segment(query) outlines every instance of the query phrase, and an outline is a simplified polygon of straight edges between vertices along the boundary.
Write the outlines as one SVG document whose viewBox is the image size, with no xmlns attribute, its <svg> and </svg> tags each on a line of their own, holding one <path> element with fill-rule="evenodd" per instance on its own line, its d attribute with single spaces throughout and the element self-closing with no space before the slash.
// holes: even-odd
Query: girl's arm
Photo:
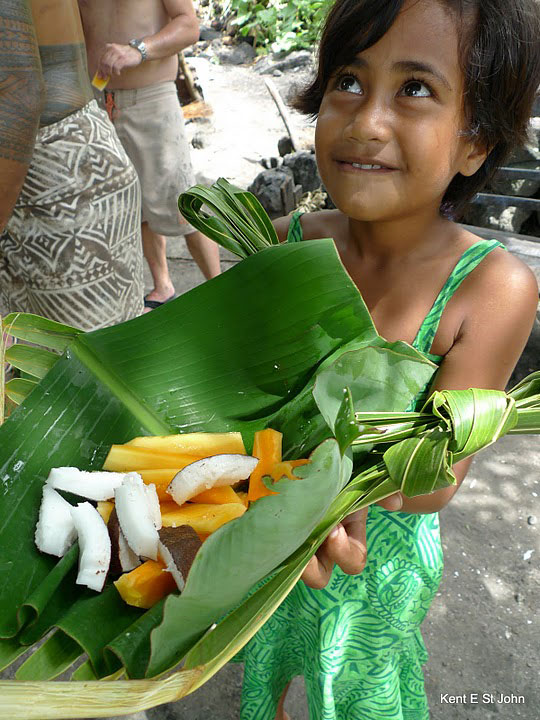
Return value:
<svg viewBox="0 0 540 720">
<path fill-rule="evenodd" d="M 534 275 L 525 265 L 509 254 L 503 256 L 495 250 L 499 257 L 487 258 L 481 271 L 466 280 L 459 291 L 463 320 L 451 349 L 447 354 L 436 376 L 433 389 L 466 389 L 473 387 L 492 389 L 504 389 L 529 337 L 538 306 L 538 288 Z M 363 510 L 350 516 L 333 531 L 307 566 L 301 578 L 312 588 L 324 588 L 329 580 L 335 563 L 347 574 L 361 574 L 366 562 L 366 524 L 367 511 Z M 389 510 L 416 513 L 430 513 L 438 511 L 449 502 L 459 487 L 473 459 L 468 458 L 454 465 L 457 485 L 412 499 L 397 493 L 378 503 Z"/>
<path fill-rule="evenodd" d="M 437 390 L 445 389 L 459 390 L 473 387 L 491 389 L 504 390 L 530 335 L 538 306 L 538 287 L 535 277 L 528 267 L 506 252 L 489 263 L 485 260 L 486 266 L 465 288 L 461 299 L 465 317 L 452 347 L 445 357 L 437 374 L 432 389 Z M 439 511 L 449 502 L 458 489 L 466 474 L 472 461 L 471 456 L 453 466 L 458 484 L 429 494 L 410 499 L 398 493 L 379 504 L 389 510 L 399 510 L 403 512 L 428 513 Z"/>
</svg>

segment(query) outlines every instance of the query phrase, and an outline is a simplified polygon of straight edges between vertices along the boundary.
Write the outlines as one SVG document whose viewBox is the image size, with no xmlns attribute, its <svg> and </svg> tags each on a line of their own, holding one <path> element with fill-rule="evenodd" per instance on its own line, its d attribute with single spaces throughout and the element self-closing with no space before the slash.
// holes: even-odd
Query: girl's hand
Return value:
<svg viewBox="0 0 540 720">
<path fill-rule="evenodd" d="M 347 574 L 352 575 L 361 573 L 365 566 L 367 558 L 366 539 L 366 522 L 368 509 L 366 508 L 350 515 L 340 524 L 334 528 L 328 537 L 308 563 L 301 577 L 305 584 L 314 589 L 322 589 L 328 585 L 335 563 Z"/>
</svg>

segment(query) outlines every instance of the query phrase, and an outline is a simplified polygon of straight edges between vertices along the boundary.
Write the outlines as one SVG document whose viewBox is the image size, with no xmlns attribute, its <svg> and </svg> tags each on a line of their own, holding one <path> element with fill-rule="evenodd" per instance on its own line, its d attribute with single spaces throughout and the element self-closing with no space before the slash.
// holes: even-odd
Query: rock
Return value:
<svg viewBox="0 0 540 720">
<path fill-rule="evenodd" d="M 196 149 L 201 149 L 205 147 L 206 145 L 206 140 L 202 134 L 200 133 L 195 133 L 192 138 L 191 143 L 192 147 Z"/>
<path fill-rule="evenodd" d="M 281 58 L 278 56 L 267 56 L 258 61 L 254 69 L 258 74 L 273 74 L 275 70 L 284 71 L 309 66 L 312 62 L 312 53 L 306 49 L 292 52 L 285 57 Z"/>
<path fill-rule="evenodd" d="M 278 169 L 265 170 L 260 173 L 256 177 L 252 184 L 248 187 L 248 191 L 253 193 L 259 200 L 268 214 L 272 219 L 286 215 L 294 210 L 302 194 L 301 187 L 295 184 L 294 178 L 292 172 L 289 168 L 282 167 Z"/>
<path fill-rule="evenodd" d="M 506 232 L 519 233 L 524 222 L 531 216 L 532 212 L 523 208 L 512 207 L 512 206 L 504 208 L 499 205 L 483 205 L 476 203 L 467 208 L 464 222 L 470 225 L 496 229 Z"/>
<path fill-rule="evenodd" d="M 537 520 L 536 516 L 532 515 L 527 518 L 527 523 L 531 526 L 533 526 L 537 524 Z"/>
<path fill-rule="evenodd" d="M 278 158 L 274 157 L 269 157 L 267 158 L 263 158 L 261 162 L 261 163 L 265 169 L 273 169 L 278 168 L 278 167 L 280 163 Z"/>
<path fill-rule="evenodd" d="M 220 37 L 220 33 L 219 30 L 204 25 L 200 25 L 199 41 L 208 41 L 208 42 Z"/>
<path fill-rule="evenodd" d="M 292 170 L 295 183 L 301 185 L 303 193 L 314 191 L 321 186 L 322 182 L 319 175 L 314 154 L 306 151 L 299 152 L 286 155 L 283 160 L 283 164 Z"/>
<path fill-rule="evenodd" d="M 290 137 L 287 135 L 280 138 L 278 142 L 278 151 L 280 156 L 282 157 L 293 152 L 293 145 Z"/>
<path fill-rule="evenodd" d="M 251 63 L 256 55 L 254 48 L 249 44 L 245 42 L 242 42 L 237 45 L 230 47 L 222 47 L 216 51 L 216 55 L 221 63 L 224 64 L 238 65 Z"/>
<path fill-rule="evenodd" d="M 505 164 L 505 167 L 509 167 L 533 169 L 540 171 L 540 122 L 536 122 L 539 118 L 532 118 L 530 128 L 530 140 L 526 145 L 516 149 Z M 540 178 L 531 180 L 527 179 L 512 179 L 507 177 L 499 178 L 495 177 L 490 184 L 492 191 L 500 194 L 527 197 L 533 197 L 540 189 Z"/>
</svg>

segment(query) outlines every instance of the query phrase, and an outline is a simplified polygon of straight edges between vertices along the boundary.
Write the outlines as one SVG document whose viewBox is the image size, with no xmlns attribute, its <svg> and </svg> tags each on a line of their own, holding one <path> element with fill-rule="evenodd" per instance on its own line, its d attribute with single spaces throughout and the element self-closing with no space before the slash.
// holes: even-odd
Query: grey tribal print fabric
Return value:
<svg viewBox="0 0 540 720">
<path fill-rule="evenodd" d="M 41 129 L 38 135 L 28 175 L 5 233 L 0 238 L 0 312 L 32 312 L 88 331 L 125 321 L 141 313 L 143 305 L 140 190 L 137 176 L 106 114 L 93 102 L 59 122 Z"/>
</svg>

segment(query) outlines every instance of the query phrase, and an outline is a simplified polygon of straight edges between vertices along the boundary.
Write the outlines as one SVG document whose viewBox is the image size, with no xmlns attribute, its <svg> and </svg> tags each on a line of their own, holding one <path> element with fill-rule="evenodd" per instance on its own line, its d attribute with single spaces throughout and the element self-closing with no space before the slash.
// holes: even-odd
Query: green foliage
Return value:
<svg viewBox="0 0 540 720">
<path fill-rule="evenodd" d="M 252 37 L 256 48 L 261 52 L 267 51 L 287 53 L 293 50 L 311 48 L 316 43 L 321 25 L 331 4 L 330 0 L 295 0 L 295 2 L 280 2 L 280 0 L 230 0 L 228 10 L 236 15 L 233 24 L 237 26 L 241 35 Z"/>
</svg>

